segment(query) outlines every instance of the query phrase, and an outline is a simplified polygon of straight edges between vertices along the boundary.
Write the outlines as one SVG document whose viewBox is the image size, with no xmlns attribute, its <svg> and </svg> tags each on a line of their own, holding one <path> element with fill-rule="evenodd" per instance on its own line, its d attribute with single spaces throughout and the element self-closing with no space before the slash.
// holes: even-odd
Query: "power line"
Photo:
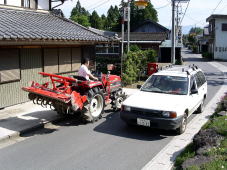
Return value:
<svg viewBox="0 0 227 170">
<path fill-rule="evenodd" d="M 97 2 L 87 6 L 86 8 L 89 9 L 89 8 L 93 8 L 93 6 L 101 3 L 106 0 L 101 0 Z"/>
<path fill-rule="evenodd" d="M 190 3 L 190 1 L 188 1 L 188 3 L 184 13 L 181 20 L 179 25 L 181 25 L 186 13 Z"/>
<path fill-rule="evenodd" d="M 153 8 L 157 10 L 163 8 L 164 8 L 170 5 L 171 3 L 170 1 L 169 3 L 163 6 L 157 8 Z"/>
<path fill-rule="evenodd" d="M 107 0 L 102 3 L 88 10 L 89 11 L 93 10 L 100 7 L 110 1 L 111 0 Z"/>
<path fill-rule="evenodd" d="M 214 13 L 219 6 L 223 0 L 220 0 L 219 2 L 212 12 L 212 15 Z"/>
</svg>

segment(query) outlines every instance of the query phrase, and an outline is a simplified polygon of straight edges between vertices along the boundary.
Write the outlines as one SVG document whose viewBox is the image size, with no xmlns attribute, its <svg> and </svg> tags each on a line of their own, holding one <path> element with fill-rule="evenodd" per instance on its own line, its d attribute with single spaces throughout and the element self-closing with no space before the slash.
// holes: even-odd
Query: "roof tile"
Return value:
<svg viewBox="0 0 227 170">
<path fill-rule="evenodd" d="M 30 11 L 14 10 L 10 9 L 0 8 L 0 39 L 32 39 L 41 40 L 45 39 L 46 40 L 72 40 L 79 41 L 77 40 L 96 41 L 108 41 L 111 40 L 102 35 L 92 31 L 70 20 L 63 18 L 47 13 L 38 12 Z"/>
</svg>

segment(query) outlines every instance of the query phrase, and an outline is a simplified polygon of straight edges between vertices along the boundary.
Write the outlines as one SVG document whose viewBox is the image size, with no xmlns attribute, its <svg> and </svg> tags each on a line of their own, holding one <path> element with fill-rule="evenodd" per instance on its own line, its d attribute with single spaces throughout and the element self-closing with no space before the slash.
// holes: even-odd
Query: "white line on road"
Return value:
<svg viewBox="0 0 227 170">
<path fill-rule="evenodd" d="M 213 98 L 207 105 L 203 113 L 193 118 L 188 125 L 186 130 L 185 133 L 179 136 L 174 137 L 155 157 L 142 168 L 142 170 L 151 170 L 162 169 L 169 170 L 173 168 L 175 158 L 180 154 L 187 145 L 191 143 L 193 138 L 195 134 L 197 134 L 203 125 L 207 122 L 209 118 L 213 113 L 220 99 L 224 94 L 227 90 L 227 85 L 226 80 L 224 83 L 216 94 Z M 219 70 L 224 73 L 227 73 L 227 67 L 216 62 L 209 62 L 209 64 L 215 67 Z M 224 77 L 226 78 L 225 74 Z"/>
</svg>

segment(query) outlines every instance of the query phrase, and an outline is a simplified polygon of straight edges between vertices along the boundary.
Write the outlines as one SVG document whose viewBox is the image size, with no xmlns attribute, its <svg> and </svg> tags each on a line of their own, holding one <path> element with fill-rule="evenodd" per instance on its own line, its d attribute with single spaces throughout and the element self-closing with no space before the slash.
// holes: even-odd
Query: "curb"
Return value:
<svg viewBox="0 0 227 170">
<path fill-rule="evenodd" d="M 65 118 L 60 117 L 56 117 L 58 118 L 52 120 L 46 121 L 41 122 L 38 124 L 22 130 L 20 131 L 16 131 L 11 134 L 4 137 L 1 137 L 0 139 L 0 143 L 3 143 L 9 141 L 7 140 L 12 140 L 17 138 L 24 134 L 37 130 L 44 128 L 46 127 L 44 126 L 48 126 L 54 124 L 52 123 L 57 123 L 63 120 Z"/>
</svg>

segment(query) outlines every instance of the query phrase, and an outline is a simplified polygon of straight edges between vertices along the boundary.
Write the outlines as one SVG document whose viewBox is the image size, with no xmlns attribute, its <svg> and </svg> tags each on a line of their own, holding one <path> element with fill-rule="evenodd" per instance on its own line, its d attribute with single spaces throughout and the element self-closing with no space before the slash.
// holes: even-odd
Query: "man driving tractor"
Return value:
<svg viewBox="0 0 227 170">
<path fill-rule="evenodd" d="M 90 79 L 94 80 L 98 80 L 98 78 L 92 75 L 89 69 L 88 69 L 90 62 L 88 58 L 83 58 L 82 60 L 82 64 L 80 68 L 79 67 L 78 76 L 79 76 L 83 77 L 87 80 L 89 81 Z"/>
</svg>

